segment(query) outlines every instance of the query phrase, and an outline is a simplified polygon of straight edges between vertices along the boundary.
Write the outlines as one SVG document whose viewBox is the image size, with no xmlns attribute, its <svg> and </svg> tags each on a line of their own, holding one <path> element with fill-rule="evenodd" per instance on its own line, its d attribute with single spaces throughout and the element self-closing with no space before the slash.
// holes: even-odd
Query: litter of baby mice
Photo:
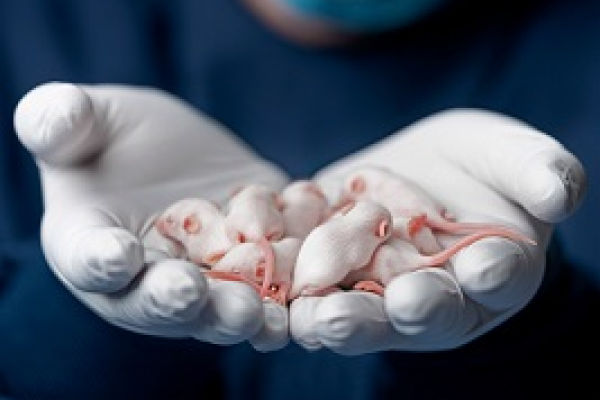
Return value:
<svg viewBox="0 0 600 400">
<path fill-rule="evenodd" d="M 297 181 L 278 192 L 263 185 L 251 184 L 235 189 L 226 206 L 222 207 L 201 198 L 191 198 L 180 200 L 170 206 L 155 219 L 154 228 L 173 248 L 182 249 L 176 254 L 198 265 L 208 278 L 241 282 L 253 288 L 262 299 L 270 299 L 283 305 L 300 296 L 321 296 L 339 290 L 361 290 L 383 295 L 384 289 L 395 276 L 428 267 L 445 267 L 452 256 L 479 240 L 490 237 L 499 237 L 531 245 L 536 244 L 532 239 L 515 230 L 496 223 L 459 222 L 443 205 L 437 203 L 416 183 L 383 167 L 367 166 L 351 172 L 345 179 L 340 197 L 335 204 L 330 204 L 317 183 L 310 181 Z M 445 249 L 438 240 L 440 234 L 464 235 Z"/>
</svg>

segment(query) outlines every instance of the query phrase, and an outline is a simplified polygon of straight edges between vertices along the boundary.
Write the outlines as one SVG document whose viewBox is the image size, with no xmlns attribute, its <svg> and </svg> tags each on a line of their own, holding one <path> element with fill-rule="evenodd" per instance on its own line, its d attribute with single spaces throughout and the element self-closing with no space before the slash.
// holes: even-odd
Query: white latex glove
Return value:
<svg viewBox="0 0 600 400">
<path fill-rule="evenodd" d="M 41 175 L 45 207 L 42 229 L 43 250 L 53 271 L 75 296 L 108 322 L 139 333 L 173 337 L 192 337 L 212 343 L 231 344 L 249 339 L 258 350 L 271 350 L 284 346 L 288 340 L 288 314 L 286 309 L 273 303 L 263 303 L 250 287 L 242 283 L 206 280 L 196 265 L 144 249 L 140 240 L 151 226 L 153 216 L 174 201 L 190 196 L 200 196 L 220 203 L 239 185 L 248 182 L 261 182 L 276 188 L 283 187 L 287 179 L 278 169 L 259 158 L 223 128 L 174 97 L 157 90 L 114 86 L 78 86 L 62 83 L 49 83 L 34 89 L 21 100 L 15 112 L 14 122 L 19 138 L 35 157 Z"/>
<path fill-rule="evenodd" d="M 356 354 L 388 349 L 409 350 L 439 350 L 455 348 L 472 340 L 498 325 L 521 309 L 533 296 L 541 282 L 545 266 L 545 253 L 554 224 L 564 218 L 578 206 L 585 190 L 586 179 L 581 163 L 552 138 L 513 119 L 485 111 L 471 110 L 453 110 L 434 115 L 406 128 L 383 141 L 336 163 L 317 174 L 316 179 L 322 184 L 331 200 L 335 201 L 345 174 L 363 164 L 382 165 L 415 180 L 461 221 L 501 222 L 519 230 L 537 241 L 537 246 L 524 245 L 501 238 L 490 238 L 479 241 L 454 256 L 449 269 L 430 268 L 396 277 L 387 287 L 383 298 L 373 294 L 355 291 L 334 293 L 325 297 L 300 298 L 291 303 L 290 322 L 292 337 L 307 348 L 314 349 L 324 346 L 342 354 Z"/>
</svg>

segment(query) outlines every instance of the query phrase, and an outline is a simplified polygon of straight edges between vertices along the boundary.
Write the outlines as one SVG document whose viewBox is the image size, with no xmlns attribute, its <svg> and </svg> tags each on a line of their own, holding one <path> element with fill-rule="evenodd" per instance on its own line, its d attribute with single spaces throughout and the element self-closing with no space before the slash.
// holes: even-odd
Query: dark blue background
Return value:
<svg viewBox="0 0 600 400">
<path fill-rule="evenodd" d="M 208 393 L 229 398 L 334 398 L 361 399 L 385 397 L 411 398 L 452 397 L 517 398 L 590 385 L 582 361 L 599 355 L 595 322 L 599 304 L 596 226 L 600 221 L 598 181 L 600 169 L 598 132 L 600 128 L 600 3 L 596 1 L 456 1 L 425 20 L 397 32 L 338 49 L 306 49 L 289 44 L 269 32 L 234 0 L 145 1 L 123 0 L 0 0 L 0 394 L 20 398 L 209 398 Z M 463 106 L 488 108 L 521 118 L 562 141 L 583 161 L 589 174 L 590 188 L 586 204 L 573 218 L 559 226 L 549 256 L 548 273 L 541 291 L 530 306 L 502 327 L 460 350 L 438 354 L 389 353 L 343 358 L 326 351 L 308 354 L 293 345 L 276 354 L 258 355 L 246 344 L 225 348 L 184 340 L 175 341 L 138 336 L 107 325 L 74 300 L 47 270 L 37 239 L 42 208 L 37 174 L 33 161 L 17 143 L 12 126 L 12 111 L 19 98 L 34 85 L 50 80 L 147 85 L 160 87 L 177 94 L 230 127 L 266 157 L 282 165 L 293 177 L 307 176 L 325 164 L 378 139 L 416 119 L 445 108 Z"/>
</svg>

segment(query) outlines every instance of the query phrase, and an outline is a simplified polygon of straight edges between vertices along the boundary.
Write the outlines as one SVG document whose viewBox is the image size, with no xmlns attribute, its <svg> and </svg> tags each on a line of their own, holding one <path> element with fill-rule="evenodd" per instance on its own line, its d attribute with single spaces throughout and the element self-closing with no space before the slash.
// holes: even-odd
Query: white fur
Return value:
<svg viewBox="0 0 600 400">
<path fill-rule="evenodd" d="M 242 233 L 245 237 L 247 241 L 256 242 L 265 237 L 269 237 L 273 240 L 278 240 L 283 236 L 285 228 L 283 216 L 276 203 L 276 199 L 277 193 L 266 187 L 261 185 L 248 185 L 243 188 L 230 199 L 228 207 L 228 213 L 225 220 L 227 234 L 234 243 L 238 241 L 238 233 Z"/>
<path fill-rule="evenodd" d="M 387 168 L 375 166 L 367 166 L 356 170 L 347 177 L 344 186 L 344 193 L 357 200 L 369 200 L 378 203 L 387 208 L 393 217 L 400 216 L 410 217 L 425 214 L 431 217 L 440 214 L 443 208 L 434 200 L 416 183 L 406 178 L 394 173 Z M 366 184 L 366 189 L 363 193 L 357 194 L 352 192 L 350 186 L 352 181 L 358 177 L 362 178 Z"/>
<path fill-rule="evenodd" d="M 264 261 L 264 255 L 260 246 L 255 243 L 243 243 L 235 246 L 211 269 L 215 271 L 238 272 L 249 280 L 256 280 L 256 269 L 258 265 Z M 273 283 L 277 284 L 284 283 L 290 284 L 292 272 L 301 246 L 301 241 L 296 238 L 286 238 L 280 241 L 272 243 L 275 259 L 275 272 L 273 278 Z"/>
<path fill-rule="evenodd" d="M 319 195 L 321 191 L 317 184 L 309 181 L 296 181 L 287 186 L 281 193 L 281 197 L 284 204 L 283 215 L 285 223 L 285 235 L 303 239 L 317 226 L 325 219 L 328 209 L 328 203 L 323 194 Z"/>
<path fill-rule="evenodd" d="M 157 226 L 163 225 L 163 229 L 169 237 L 178 241 L 182 244 L 189 259 L 197 264 L 208 263 L 210 257 L 220 253 L 225 253 L 233 246 L 227 235 L 225 229 L 225 220 L 219 209 L 212 203 L 206 200 L 198 198 L 187 198 L 179 201 L 170 206 L 157 220 Z M 194 216 L 200 225 L 198 233 L 187 233 L 183 227 L 185 218 L 190 216 Z"/>
<path fill-rule="evenodd" d="M 373 255 L 372 259 L 368 265 L 358 270 L 350 272 L 344 279 L 342 285 L 346 287 L 350 287 L 358 281 L 371 280 L 381 283 L 385 286 L 396 276 L 419 269 L 423 266 L 423 257 L 415 246 L 409 242 L 401 239 L 396 239 L 392 238 L 378 248 Z"/>
<path fill-rule="evenodd" d="M 307 292 L 313 292 L 333 286 L 342 280 L 350 271 L 358 269 L 366 265 L 369 261 L 374 251 L 388 236 L 377 237 L 375 233 L 381 221 L 386 221 L 391 227 L 391 217 L 388 211 L 375 203 L 360 201 L 344 215 L 339 215 L 314 229 L 307 237 L 302 245 L 294 271 L 291 294 L 292 298 Z"/>
<path fill-rule="evenodd" d="M 440 219 L 443 207 L 433 199 L 416 183 L 393 172 L 387 168 L 376 166 L 365 166 L 353 172 L 346 177 L 343 190 L 344 196 L 357 200 L 368 200 L 373 201 L 387 208 L 390 212 L 394 220 L 394 230 L 401 238 L 412 242 L 418 249 L 426 254 L 432 254 L 441 250 L 441 247 L 430 228 L 424 226 L 416 236 L 410 237 L 407 231 L 407 225 L 410 218 L 425 214 L 430 218 Z M 366 184 L 364 193 L 353 193 L 351 186 L 355 178 L 361 178 Z"/>
<path fill-rule="evenodd" d="M 247 279 L 254 281 L 256 281 L 256 269 L 259 264 L 264 261 L 264 255 L 262 250 L 258 244 L 250 242 L 235 245 L 224 257 L 213 266 L 212 270 L 217 271 L 239 273 Z"/>
</svg>

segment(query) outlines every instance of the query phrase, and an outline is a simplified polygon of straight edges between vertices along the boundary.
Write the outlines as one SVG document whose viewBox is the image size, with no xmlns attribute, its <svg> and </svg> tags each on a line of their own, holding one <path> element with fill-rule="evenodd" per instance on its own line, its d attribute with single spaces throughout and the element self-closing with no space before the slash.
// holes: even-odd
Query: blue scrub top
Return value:
<svg viewBox="0 0 600 400">
<path fill-rule="evenodd" d="M 332 49 L 307 49 L 285 42 L 265 28 L 236 1 L 212 0 L 143 1 L 139 0 L 2 0 L 0 12 L 0 396 L 17 399 L 127 399 L 226 398 L 230 399 L 515 398 L 555 394 L 558 389 L 593 385 L 579 359 L 599 355 L 593 328 L 599 305 L 596 230 L 600 213 L 598 134 L 600 124 L 600 3 L 593 1 L 521 1 L 518 5 L 498 0 L 484 2 L 456 1 L 416 24 L 393 33 L 368 38 L 351 46 Z M 309 354 L 293 344 L 281 352 L 264 355 L 254 352 L 248 344 L 220 348 L 190 340 L 169 340 L 136 335 L 106 324 L 79 303 L 58 283 L 46 266 L 38 239 L 42 209 L 38 176 L 31 158 L 18 144 L 12 126 L 12 112 L 18 99 L 33 86 L 49 80 L 158 86 L 176 94 L 230 127 L 265 157 L 281 165 L 294 177 L 307 177 L 322 166 L 379 139 L 421 117 L 449 107 L 485 107 L 523 119 L 565 143 L 585 163 L 591 182 L 586 204 L 575 217 L 559 226 L 550 250 L 547 276 L 535 300 L 522 312 L 491 333 L 456 351 L 430 354 L 384 353 L 347 358 L 324 350 Z"/>
</svg>

